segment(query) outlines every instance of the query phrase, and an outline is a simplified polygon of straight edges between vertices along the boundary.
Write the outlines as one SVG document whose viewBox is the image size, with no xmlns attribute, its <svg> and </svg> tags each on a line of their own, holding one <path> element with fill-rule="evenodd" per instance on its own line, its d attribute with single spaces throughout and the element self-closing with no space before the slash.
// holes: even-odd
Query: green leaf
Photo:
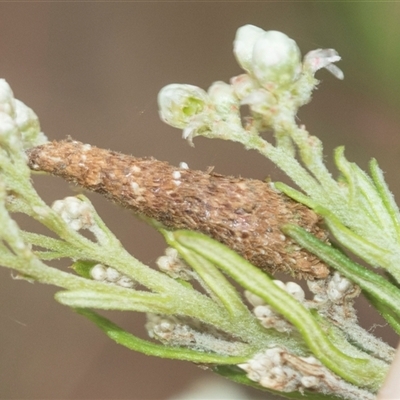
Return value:
<svg viewBox="0 0 400 400">
<path fill-rule="evenodd" d="M 400 214 L 399 209 L 394 199 L 393 195 L 390 191 L 384 179 L 382 170 L 380 169 L 376 160 L 372 159 L 370 162 L 370 166 L 371 176 L 373 180 L 377 190 L 392 220 L 392 222 L 395 227 L 397 234 L 397 240 L 400 244 Z"/>
<path fill-rule="evenodd" d="M 383 307 L 386 307 L 400 318 L 400 290 L 381 276 L 354 262 L 347 257 L 340 251 L 324 243 L 300 227 L 292 224 L 288 224 L 281 227 L 282 231 L 293 239 L 299 244 L 322 260 L 358 285 L 374 299 Z"/>
<path fill-rule="evenodd" d="M 110 293 L 91 290 L 71 290 L 58 292 L 55 296 L 56 300 L 63 304 L 73 308 L 95 308 L 109 310 L 118 310 L 146 312 L 161 314 L 173 314 L 177 313 L 175 303 L 171 300 L 171 296 L 155 294 L 147 292 L 141 292 L 133 290 L 129 290 L 129 296 L 118 295 L 114 293 Z M 111 289 L 116 285 L 109 284 Z"/>
<path fill-rule="evenodd" d="M 176 347 L 167 346 L 154 343 L 141 339 L 124 330 L 109 320 L 90 310 L 81 308 L 78 308 L 74 311 L 84 316 L 96 324 L 109 337 L 117 343 L 130 349 L 144 354 L 163 358 L 176 359 L 190 361 L 195 363 L 224 365 L 225 364 L 237 364 L 245 362 L 251 355 L 247 355 L 242 357 L 236 356 L 224 356 L 216 354 L 208 353 Z"/>
<path fill-rule="evenodd" d="M 218 302 L 223 305 L 230 314 L 231 317 L 238 318 L 246 318 L 253 317 L 243 302 L 236 290 L 219 270 L 215 266 L 215 265 L 200 255 L 192 251 L 189 251 L 175 240 L 172 232 L 163 229 L 159 229 L 164 236 L 169 245 L 177 249 L 179 253 L 183 258 L 196 272 L 200 278 L 205 290 Z"/>
</svg>

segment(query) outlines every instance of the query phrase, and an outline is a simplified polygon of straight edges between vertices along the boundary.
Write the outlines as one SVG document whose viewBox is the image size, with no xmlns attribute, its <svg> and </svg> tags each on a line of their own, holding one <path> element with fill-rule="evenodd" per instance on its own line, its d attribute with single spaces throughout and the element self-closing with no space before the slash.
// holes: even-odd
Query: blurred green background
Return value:
<svg viewBox="0 0 400 400">
<path fill-rule="evenodd" d="M 159 120 L 156 101 L 158 91 L 168 83 L 189 83 L 206 88 L 215 80 L 227 80 L 241 72 L 232 54 L 232 43 L 237 27 L 250 23 L 268 30 L 280 30 L 296 40 L 303 53 L 318 48 L 335 48 L 344 59 L 339 64 L 345 74 L 345 81 L 338 81 L 326 71 L 318 71 L 317 76 L 322 82 L 311 103 L 301 110 L 298 121 L 324 141 L 327 162 L 331 164 L 332 148 L 345 144 L 347 157 L 365 168 L 370 157 L 377 158 L 395 195 L 400 198 L 398 173 L 400 146 L 400 41 L 400 3 L 390 2 L 177 2 L 120 2 L 92 3 L 82 2 L 0 3 L 0 76 L 8 81 L 17 97 L 33 108 L 40 118 L 43 129 L 50 139 L 62 139 L 69 135 L 78 140 L 138 156 L 153 156 L 176 165 L 183 160 L 196 170 L 215 165 L 215 172 L 262 179 L 270 175 L 273 180 L 286 179 L 274 166 L 255 152 L 247 152 L 237 144 L 199 138 L 195 140 L 196 148 L 191 148 L 182 139 L 179 131 L 165 125 Z M 114 344 L 86 320 L 52 300 L 55 288 L 13 280 L 9 270 L 0 268 L 0 399 L 123 399 L 167 399 L 200 377 L 210 377 L 210 373 L 187 363 L 155 359 L 136 354 Z M 164 249 L 163 241 L 154 231 L 100 197 L 91 195 L 100 214 L 129 250 L 145 263 L 152 264 Z M 35 178 L 40 192 L 49 202 L 71 194 L 71 188 L 59 179 L 47 177 Z M 113 319 L 127 328 L 143 334 L 143 317 L 132 313 L 115 313 Z M 364 326 L 383 323 L 365 303 L 359 314 Z M 381 326 L 374 330 L 396 346 L 396 338 Z M 256 392 L 248 392 L 248 399 L 257 398 Z"/>
</svg>

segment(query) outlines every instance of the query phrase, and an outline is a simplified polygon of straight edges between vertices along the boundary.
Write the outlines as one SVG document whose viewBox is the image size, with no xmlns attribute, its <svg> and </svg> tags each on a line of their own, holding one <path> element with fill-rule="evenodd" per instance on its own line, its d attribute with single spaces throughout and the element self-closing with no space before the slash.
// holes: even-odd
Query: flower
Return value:
<svg viewBox="0 0 400 400">
<path fill-rule="evenodd" d="M 72 229 L 76 231 L 83 229 L 91 229 L 94 224 L 92 208 L 90 204 L 79 199 L 73 196 L 69 196 L 61 200 L 57 200 L 53 203 L 52 208 L 57 214 L 59 214 L 66 224 Z"/>
<path fill-rule="evenodd" d="M 14 95 L 8 83 L 4 79 L 0 79 L 0 112 L 10 117 L 13 122 L 15 132 L 12 134 L 19 136 L 16 140 L 21 141 L 22 145 L 25 150 L 32 147 L 45 143 L 47 139 L 43 132 L 41 132 L 38 118 L 34 111 L 28 107 L 22 102 L 19 100 L 14 98 Z M 4 115 L 2 121 L 8 120 L 10 122 Z"/>
<path fill-rule="evenodd" d="M 241 100 L 248 96 L 252 91 L 258 88 L 258 84 L 257 83 L 250 75 L 246 74 L 241 74 L 230 79 L 230 82 L 234 91 L 235 95 Z"/>
<path fill-rule="evenodd" d="M 343 73 L 336 65 L 332 64 L 342 59 L 334 49 L 317 49 L 312 51 L 311 51 L 305 55 L 303 64 L 305 70 L 309 70 L 313 75 L 318 69 L 324 68 L 331 72 L 335 77 L 342 80 L 344 77 Z"/>
<path fill-rule="evenodd" d="M 248 24 L 241 27 L 237 30 L 236 35 L 234 42 L 234 54 L 239 64 L 242 68 L 248 72 L 252 72 L 252 66 L 253 62 L 252 58 L 253 54 L 253 48 L 255 43 L 258 39 L 265 31 L 262 29 L 253 25 Z"/>
<path fill-rule="evenodd" d="M 246 25 L 238 29 L 234 43 L 234 53 L 239 63 L 248 73 L 256 78 L 261 86 L 269 90 L 274 90 L 291 83 L 298 78 L 301 71 L 301 54 L 296 42 L 283 33 L 276 31 L 266 31 L 252 25 Z"/>
<path fill-rule="evenodd" d="M 291 84 L 298 78 L 301 71 L 301 54 L 296 42 L 281 32 L 275 31 L 269 31 L 261 35 L 254 45 L 252 58 L 253 62 L 253 72 L 262 87 L 272 90 Z"/>
<path fill-rule="evenodd" d="M 193 117 L 201 113 L 205 108 L 209 101 L 207 93 L 199 87 L 187 84 L 170 84 L 161 89 L 158 95 L 158 99 L 159 111 L 161 119 L 168 124 L 174 127 L 183 129 L 187 127 Z"/>
<path fill-rule="evenodd" d="M 248 105 L 253 113 L 254 112 L 264 115 L 264 116 L 272 114 L 276 111 L 277 104 L 276 99 L 269 91 L 259 88 L 261 89 L 254 90 L 240 102 L 243 105 Z"/>
<path fill-rule="evenodd" d="M 232 86 L 224 82 L 220 81 L 217 81 L 212 84 L 208 90 L 209 97 L 216 111 L 222 118 L 228 116 L 233 113 L 234 114 L 238 112 L 239 106 L 239 101 L 236 95 Z"/>
</svg>

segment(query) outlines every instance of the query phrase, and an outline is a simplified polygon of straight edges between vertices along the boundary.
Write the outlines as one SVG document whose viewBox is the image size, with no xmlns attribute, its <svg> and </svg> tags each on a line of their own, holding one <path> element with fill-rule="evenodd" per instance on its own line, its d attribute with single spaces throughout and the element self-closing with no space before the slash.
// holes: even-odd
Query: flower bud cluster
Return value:
<svg viewBox="0 0 400 400">
<path fill-rule="evenodd" d="M 346 301 L 352 299 L 360 294 L 360 288 L 338 272 L 336 271 L 325 280 L 306 281 L 311 292 L 314 293 L 313 302 L 320 303 L 330 302 L 336 304 L 342 304 Z"/>
<path fill-rule="evenodd" d="M 218 336 L 215 328 L 195 321 L 185 321 L 185 319 L 172 316 L 160 315 L 148 313 L 147 318 L 146 328 L 150 337 L 158 340 L 166 344 L 174 346 L 184 346 L 198 350 L 227 355 L 239 355 L 243 349 L 243 344 L 230 341 Z"/>
<path fill-rule="evenodd" d="M 70 196 L 60 200 L 55 201 L 52 205 L 52 209 L 58 214 L 59 214 L 66 224 L 72 229 L 76 231 L 83 229 L 90 229 L 94 226 L 94 222 L 92 210 L 92 206 L 88 203 L 80 200 L 76 197 Z"/>
<path fill-rule="evenodd" d="M 317 307 L 320 313 L 327 316 L 336 321 L 340 321 L 355 322 L 357 319 L 353 304 L 355 299 L 361 292 L 360 288 L 336 271 L 325 280 L 306 281 L 310 290 L 314 295 L 312 300 L 308 302 L 307 306 L 313 308 Z"/>
<path fill-rule="evenodd" d="M 261 386 L 278 391 L 289 392 L 309 390 L 324 393 L 346 394 L 351 399 L 357 398 L 352 393 L 353 387 L 341 380 L 328 369 L 324 366 L 314 356 L 304 357 L 300 357 L 290 353 L 285 349 L 278 347 L 273 347 L 255 355 L 252 359 L 238 366 L 246 372 L 249 379 L 260 384 Z"/>
<path fill-rule="evenodd" d="M 114 268 L 105 266 L 102 264 L 97 264 L 92 267 L 90 271 L 90 275 L 94 280 L 104 282 L 111 283 L 122 287 L 129 288 L 134 287 L 135 283 L 134 281 L 125 275 L 122 274 Z"/>
<path fill-rule="evenodd" d="M 207 92 L 200 88 L 192 85 L 182 84 L 171 84 L 166 86 L 159 92 L 158 99 L 160 117 L 163 121 L 172 126 L 183 129 L 183 138 L 186 139 L 191 143 L 193 138 L 199 135 L 211 137 L 216 137 L 224 139 L 229 139 L 230 132 L 234 132 L 242 129 L 240 121 L 240 104 L 230 85 L 223 82 L 215 82 Z"/>
<path fill-rule="evenodd" d="M 25 149 L 45 143 L 47 140 L 46 136 L 41 132 L 38 117 L 32 110 L 19 100 L 15 99 L 12 91 L 9 85 L 4 79 L 0 79 L 0 140 L 2 141 L 6 140 L 9 147 L 17 151 L 21 146 L 25 151 Z"/>
<path fill-rule="evenodd" d="M 263 326 L 268 329 L 272 328 L 280 332 L 289 332 L 293 330 L 293 326 L 280 315 L 274 311 L 272 307 L 268 305 L 258 296 L 248 291 L 245 291 L 245 295 L 247 299 L 254 308 L 253 313 Z M 296 282 L 289 282 L 285 283 L 279 280 L 274 280 L 275 284 L 301 302 L 304 302 L 305 294 L 302 288 Z"/>
<path fill-rule="evenodd" d="M 177 250 L 173 248 L 169 247 L 165 251 L 165 255 L 158 258 L 156 263 L 160 270 L 167 274 L 171 277 L 175 279 L 189 280 L 193 278 L 194 273 L 186 263 L 180 257 Z"/>
<path fill-rule="evenodd" d="M 264 130 L 268 128 L 278 129 L 285 121 L 293 121 L 299 107 L 310 101 L 312 92 L 318 83 L 314 76 L 315 72 L 324 67 L 340 79 L 344 78 L 341 70 L 333 64 L 341 59 L 334 49 L 320 49 L 309 52 L 302 62 L 300 51 L 295 41 L 279 31 L 266 31 L 252 25 L 245 25 L 238 29 L 234 42 L 234 53 L 238 62 L 247 73 L 232 78 L 229 84 L 222 82 L 216 82 L 206 91 L 196 86 L 184 84 L 172 84 L 163 88 L 158 95 L 158 100 L 161 119 L 172 126 L 183 129 L 183 137 L 191 142 L 194 137 L 199 135 L 224 139 L 232 139 L 239 134 L 255 134 L 252 129 Z M 249 105 L 251 117 L 244 131 L 240 116 L 241 105 Z"/>
</svg>

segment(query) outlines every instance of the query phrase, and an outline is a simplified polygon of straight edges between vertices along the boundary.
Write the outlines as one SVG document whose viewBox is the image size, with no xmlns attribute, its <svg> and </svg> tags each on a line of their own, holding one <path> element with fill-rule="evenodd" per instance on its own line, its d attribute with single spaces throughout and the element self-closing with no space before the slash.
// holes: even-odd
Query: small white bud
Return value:
<svg viewBox="0 0 400 400">
<path fill-rule="evenodd" d="M 170 257 L 171 258 L 176 258 L 174 259 L 178 258 L 179 254 L 177 250 L 176 249 L 171 247 L 167 247 L 165 251 L 166 256 Z"/>
<path fill-rule="evenodd" d="M 265 301 L 261 298 L 253 293 L 249 291 L 245 290 L 244 293 L 246 298 L 253 307 L 256 307 L 261 305 L 265 305 Z"/>
<path fill-rule="evenodd" d="M 254 44 L 265 31 L 262 29 L 253 25 L 248 24 L 241 27 L 237 30 L 234 42 L 234 54 L 240 66 L 247 71 L 251 72 L 253 68 L 252 65 L 252 60 Z"/>
<path fill-rule="evenodd" d="M 156 263 L 160 270 L 165 271 L 169 271 L 171 266 L 171 261 L 169 257 L 167 256 L 161 256 L 157 259 Z"/>
<path fill-rule="evenodd" d="M 280 288 L 286 291 L 286 287 L 285 283 L 279 280 L 273 280 L 274 284 L 278 286 Z"/>
<path fill-rule="evenodd" d="M 162 120 L 173 127 L 180 128 L 185 128 L 194 116 L 202 112 L 208 103 L 209 99 L 207 93 L 202 89 L 193 85 L 183 84 L 170 84 L 161 89 L 158 95 L 159 114 Z"/>
<path fill-rule="evenodd" d="M 238 99 L 235 94 L 232 86 L 226 83 L 221 81 L 217 81 L 212 84 L 208 90 L 209 97 L 217 112 L 219 114 L 224 118 L 230 114 L 237 114 L 239 107 L 239 103 Z"/>
<path fill-rule="evenodd" d="M 53 203 L 52 208 L 57 214 L 59 214 L 66 224 L 68 224 L 71 229 L 78 231 L 81 229 L 89 229 L 93 226 L 93 222 L 92 211 L 91 206 L 87 203 L 78 199 L 78 198 L 71 196 L 62 200 L 58 200 Z"/>
<path fill-rule="evenodd" d="M 40 127 L 39 120 L 37 116 L 32 109 L 28 107 L 22 102 L 16 99 L 14 105 L 15 103 L 15 121 L 22 135 L 23 146 L 25 150 L 26 149 L 43 144 L 47 141 L 47 137 L 41 132 Z"/>
<path fill-rule="evenodd" d="M 131 279 L 126 276 L 121 276 L 119 280 L 115 283 L 119 286 L 127 288 L 131 288 L 134 287 L 134 283 Z"/>
<path fill-rule="evenodd" d="M 260 319 L 270 318 L 272 317 L 276 317 L 276 315 L 272 309 L 267 305 L 259 305 L 254 308 L 253 312 L 256 317 Z"/>
<path fill-rule="evenodd" d="M 254 45 L 252 58 L 253 66 L 253 72 L 262 87 L 272 91 L 287 86 L 295 81 L 298 77 L 301 71 L 301 54 L 296 42 L 283 33 L 276 31 L 267 31 L 260 36 Z"/>
<path fill-rule="evenodd" d="M 241 104 L 244 105 L 249 105 L 250 109 L 254 112 L 264 115 L 274 113 L 274 109 L 277 105 L 275 96 L 270 92 L 266 90 L 260 88 L 251 92 L 248 96 L 242 99 Z"/>
<path fill-rule="evenodd" d="M 107 277 L 106 268 L 104 265 L 100 264 L 95 264 L 90 271 L 90 275 L 94 280 L 98 281 L 102 281 L 106 280 Z"/>
<path fill-rule="evenodd" d="M 108 267 L 106 270 L 107 281 L 114 282 L 118 280 L 121 276 L 121 274 L 115 269 L 111 267 Z"/>
<path fill-rule="evenodd" d="M 294 282 L 287 282 L 286 285 L 286 291 L 290 294 L 297 300 L 301 302 L 303 302 L 305 298 L 305 294 L 304 291 L 301 287 L 301 286 Z"/>
<path fill-rule="evenodd" d="M 10 137 L 14 135 L 19 135 L 16 124 L 10 115 L 4 112 L 0 112 L 0 141 L 4 141 L 9 142 Z"/>
<path fill-rule="evenodd" d="M 11 88 L 7 82 L 3 79 L 0 79 L 0 112 L 3 112 L 7 114 L 12 117 L 14 116 L 14 96 Z"/>
<path fill-rule="evenodd" d="M 230 82 L 236 95 L 240 100 L 250 95 L 251 92 L 259 87 L 256 81 L 249 76 L 251 75 L 246 74 L 242 74 L 231 78 Z"/>
</svg>

